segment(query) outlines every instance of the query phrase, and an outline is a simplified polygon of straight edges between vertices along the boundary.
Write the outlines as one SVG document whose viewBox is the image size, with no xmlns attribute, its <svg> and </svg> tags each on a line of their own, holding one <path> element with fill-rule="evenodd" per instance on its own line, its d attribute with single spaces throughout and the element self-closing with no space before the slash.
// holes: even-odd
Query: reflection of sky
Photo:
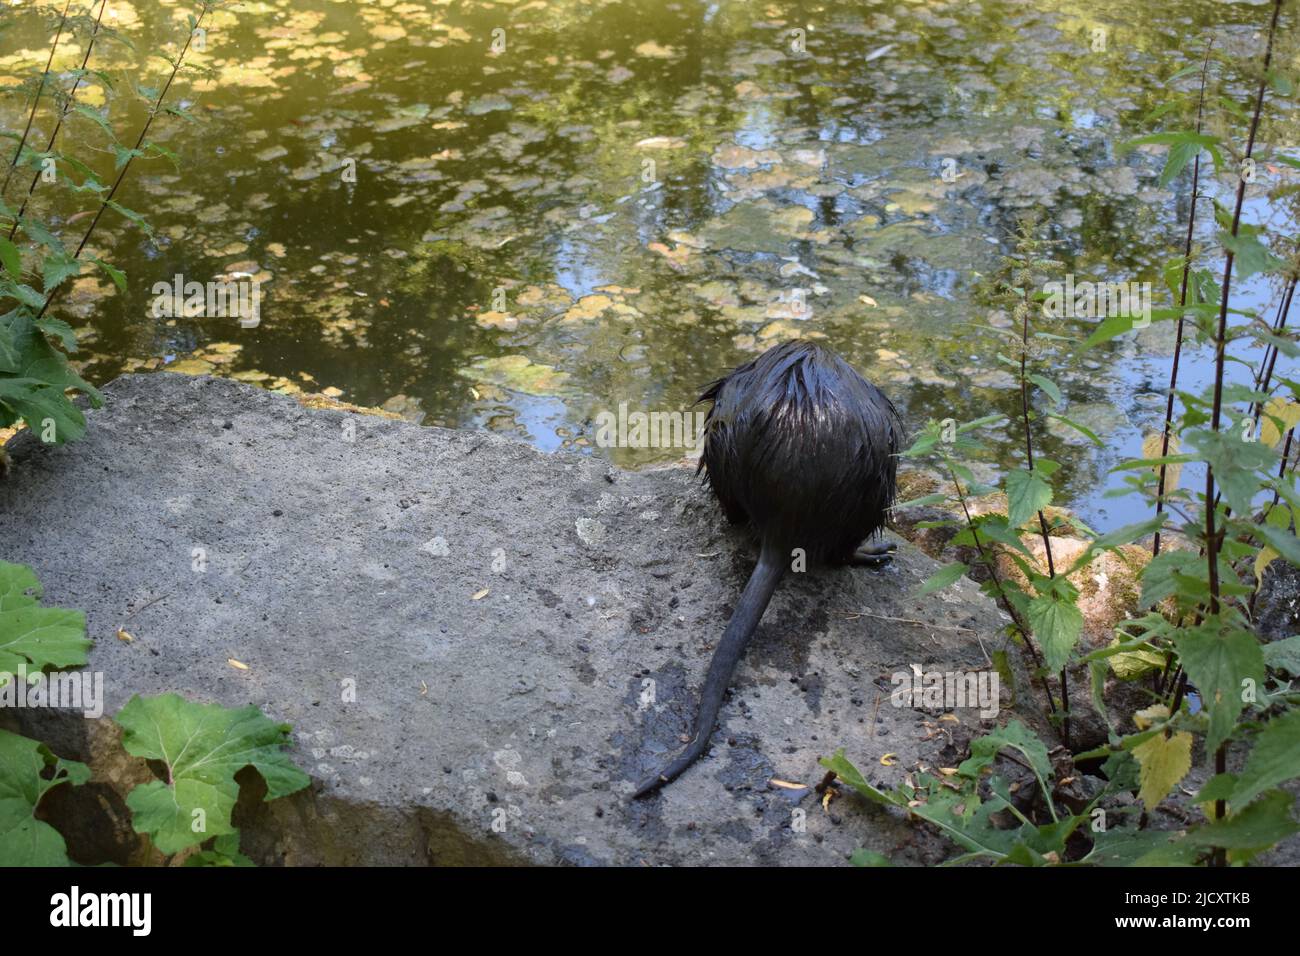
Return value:
<svg viewBox="0 0 1300 956">
<path fill-rule="evenodd" d="M 555 270 L 554 281 L 576 299 L 591 294 L 597 287 L 614 283 L 602 270 L 604 266 L 600 259 L 600 250 L 598 246 L 580 237 L 576 231 L 562 235 L 557 242 L 557 247 L 551 262 Z M 592 220 L 603 221 L 608 216 L 598 216 Z M 598 225 L 593 221 L 593 229 Z"/>
<path fill-rule="evenodd" d="M 1133 427 L 1119 429 L 1107 437 L 1107 465 L 1141 457 L 1144 435 L 1161 429 L 1173 356 L 1139 352 L 1118 362 L 1106 398 L 1128 415 Z M 1135 496 L 1105 499 L 1098 492 L 1077 505 L 1082 519 L 1104 530 L 1150 517 L 1147 502 Z M 1242 282 L 1233 269 L 1230 307 L 1257 313 L 1271 326 L 1276 318 L 1281 290 L 1261 274 Z M 1213 384 L 1214 352 L 1211 347 L 1194 345 L 1189 324 L 1179 367 L 1178 390 L 1199 396 Z M 1230 360 L 1234 357 L 1260 364 L 1265 352 L 1252 338 L 1244 338 L 1230 344 L 1225 370 L 1225 382 L 1252 386 L 1254 374 L 1244 365 Z M 1296 222 L 1277 222 L 1279 208 L 1262 197 L 1253 197 L 1243 204 L 1242 223 L 1258 224 L 1272 211 L 1274 228 L 1295 233 Z M 1184 467 L 1180 481 L 1183 488 L 1203 492 L 1205 469 L 1195 464 Z M 1296 361 L 1279 354 L 1271 382 L 1275 388 L 1279 377 L 1296 378 Z M 1224 403 L 1222 428 L 1237 424 L 1246 409 L 1240 403 Z M 1222 278 L 1223 260 L 1221 255 L 1202 256 L 1197 267 L 1209 269 L 1218 283 Z M 1124 487 L 1124 472 L 1105 475 L 1102 491 Z M 1156 308 L 1168 304 L 1168 291 L 1153 281 Z M 1235 196 L 1231 188 L 1219 188 L 1214 195 L 1230 208 Z M 1229 327 L 1240 327 L 1247 317 L 1229 313 Z M 1288 328 L 1300 322 L 1300 309 L 1293 303 Z M 1202 202 L 1198 215 L 1206 216 L 1210 206 Z M 1175 403 L 1175 415 L 1180 413 L 1181 403 Z M 1159 393 L 1158 400 L 1153 400 L 1151 389 Z M 1147 391 L 1144 399 L 1138 396 L 1144 387 Z M 1209 233 L 1200 231 L 1204 243 Z"/>
<path fill-rule="evenodd" d="M 555 430 L 569 424 L 566 404 L 558 398 L 539 397 L 510 391 L 510 412 L 513 418 L 527 433 L 518 438 L 526 438 L 529 443 L 545 452 L 559 451 L 563 440 Z M 494 408 L 489 412 L 476 416 L 475 427 L 485 428 L 489 419 L 501 413 L 502 409 Z M 516 437 L 513 433 L 505 432 L 512 437 Z"/>
</svg>

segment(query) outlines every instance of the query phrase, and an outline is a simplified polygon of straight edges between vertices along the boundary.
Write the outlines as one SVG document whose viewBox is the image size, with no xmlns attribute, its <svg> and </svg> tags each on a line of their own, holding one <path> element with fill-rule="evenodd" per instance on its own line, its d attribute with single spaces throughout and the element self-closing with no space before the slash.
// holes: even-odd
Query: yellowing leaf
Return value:
<svg viewBox="0 0 1300 956">
<path fill-rule="evenodd" d="M 1172 790 L 1190 769 L 1193 737 L 1189 732 L 1181 732 L 1167 738 L 1159 733 L 1133 749 L 1132 753 L 1139 763 L 1140 771 L 1140 787 L 1139 794 L 1148 812 L 1152 811 Z"/>
<path fill-rule="evenodd" d="M 892 753 L 888 753 L 880 756 L 880 764 L 884 766 L 892 766 L 896 764 L 896 754 Z"/>
<path fill-rule="evenodd" d="M 1280 442 L 1283 432 L 1300 425 L 1300 403 L 1290 400 L 1285 396 L 1280 395 L 1272 398 L 1264 407 L 1262 417 L 1260 441 L 1267 447 L 1275 447 Z M 1282 422 L 1282 429 L 1273 421 L 1274 417 Z"/>
<path fill-rule="evenodd" d="M 1280 555 L 1270 546 L 1265 545 L 1257 554 L 1254 564 L 1254 575 L 1256 583 L 1256 591 L 1262 583 L 1264 571 L 1271 562 Z"/>
<path fill-rule="evenodd" d="M 1156 669 L 1162 669 L 1166 662 L 1164 656 L 1152 651 L 1135 651 L 1117 654 L 1109 659 L 1110 667 L 1117 677 L 1123 680 L 1130 680 Z"/>
<path fill-rule="evenodd" d="M 123 629 L 119 628 L 116 632 L 116 637 L 120 640 L 127 643 L 133 642 L 134 638 L 131 634 Z"/>
<path fill-rule="evenodd" d="M 1154 432 L 1143 439 L 1142 458 L 1156 458 L 1164 456 L 1163 447 L 1163 436 L 1161 432 Z M 1166 495 L 1178 488 L 1182 465 L 1177 463 L 1165 465 L 1165 480 L 1164 491 Z M 1168 449 L 1168 455 L 1175 455 L 1180 453 L 1180 447 L 1176 435 L 1170 434 Z M 1152 470 L 1159 476 L 1160 466 L 1155 466 Z"/>
<path fill-rule="evenodd" d="M 1133 721 L 1139 731 L 1146 730 L 1159 720 L 1168 719 L 1169 715 L 1168 707 L 1162 704 L 1157 704 L 1142 710 L 1133 713 Z"/>
</svg>

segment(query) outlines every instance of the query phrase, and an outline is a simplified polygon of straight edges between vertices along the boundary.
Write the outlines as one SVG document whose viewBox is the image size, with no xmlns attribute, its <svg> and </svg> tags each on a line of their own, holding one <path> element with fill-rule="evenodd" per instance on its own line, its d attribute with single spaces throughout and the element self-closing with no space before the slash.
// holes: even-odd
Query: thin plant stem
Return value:
<svg viewBox="0 0 1300 956">
<path fill-rule="evenodd" d="M 79 258 L 103 213 L 112 201 L 114 196 L 124 180 L 134 158 L 144 141 L 179 70 L 191 44 L 195 33 L 199 28 L 210 7 L 210 3 L 205 2 L 187 37 L 186 41 L 173 64 L 173 68 L 160 92 L 151 106 L 133 148 L 114 181 L 108 193 L 102 200 L 90 224 L 73 254 L 74 259 Z M 49 293 L 36 317 L 37 322 L 42 318 L 62 285 L 59 285 Z"/>
<path fill-rule="evenodd" d="M 102 0 L 91 36 L 88 42 L 78 74 L 49 138 L 44 151 L 48 154 L 53 148 L 64 119 L 74 106 L 75 98 L 98 35 L 107 0 Z M 10 230 L 9 239 L 12 241 L 38 182 L 41 173 L 37 171 L 33 176 Z"/>
<path fill-rule="evenodd" d="M 24 130 L 14 155 L 7 170 L 3 186 L 0 186 L 0 198 L 6 193 L 30 133 L 41 96 L 47 85 L 53 59 L 66 23 L 71 0 L 67 0 L 50 50 L 40 83 L 34 95 Z"/>
<path fill-rule="evenodd" d="M 1192 248 L 1196 218 L 1196 210 L 1199 187 L 1200 154 L 1199 150 L 1193 164 L 1191 201 L 1184 245 L 1183 264 L 1179 297 L 1179 308 L 1185 310 L 1190 276 Z M 1184 332 L 1185 317 L 1180 314 L 1176 324 L 1176 334 L 1164 422 L 1160 457 L 1168 457 L 1171 438 L 1176 391 Z M 1213 42 L 1212 38 L 1207 45 L 1201 73 L 1197 108 L 1196 131 L 1199 135 L 1203 127 L 1203 114 L 1205 91 Z M 1163 513 L 1166 484 L 1167 464 L 1162 462 L 1159 467 L 1156 506 L 1156 517 Z M 1154 534 L 1152 548 L 1153 558 L 1161 552 L 1161 534 L 1158 528 Z"/>
<path fill-rule="evenodd" d="M 1225 251 L 1225 263 L 1217 328 L 1215 336 L 1215 369 L 1211 427 L 1214 432 L 1220 431 L 1225 365 L 1227 320 L 1234 252 L 1228 247 Z M 1205 501 L 1205 541 L 1209 586 L 1209 615 L 1214 616 L 1220 612 L 1221 585 L 1218 572 L 1219 540 L 1220 531 L 1216 527 L 1215 481 L 1212 465 L 1207 461 Z M 1262 69 L 1244 155 L 1245 160 L 1251 158 L 1260 121 L 1282 0 L 1274 0 Z M 1238 235 L 1247 182 L 1239 174 L 1230 234 L 1235 239 Z M 1222 774 L 1226 765 L 1226 740 L 1216 752 L 1216 773 Z M 1214 866 L 1226 866 L 1226 851 L 1216 847 L 1213 857 Z M 1226 811 L 1226 800 L 1215 801 L 1215 819 L 1222 819 Z"/>
</svg>

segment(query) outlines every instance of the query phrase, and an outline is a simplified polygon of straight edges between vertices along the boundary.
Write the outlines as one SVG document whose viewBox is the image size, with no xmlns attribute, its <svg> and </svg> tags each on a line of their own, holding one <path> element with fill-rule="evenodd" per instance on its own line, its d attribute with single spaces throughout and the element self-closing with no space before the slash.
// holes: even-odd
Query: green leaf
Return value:
<svg viewBox="0 0 1300 956">
<path fill-rule="evenodd" d="M 74 667 L 86 664 L 86 651 L 93 643 L 86 637 L 85 614 L 80 611 L 51 607 L 43 607 L 38 604 L 40 589 L 32 570 L 26 566 L 0 561 L 0 674 L 13 675 L 22 670 L 33 673 L 48 667 Z M 8 682 L 0 678 L 0 684 Z"/>
<path fill-rule="evenodd" d="M 1214 752 L 1232 733 L 1237 719 L 1244 707 L 1243 692 L 1251 681 L 1255 687 L 1262 685 L 1265 675 L 1263 656 L 1259 644 L 1251 632 L 1231 629 L 1220 635 L 1216 621 L 1208 618 L 1201 626 L 1175 632 L 1174 641 L 1182 665 L 1188 677 L 1200 692 L 1209 716 L 1209 726 L 1206 745 L 1207 751 Z"/>
<path fill-rule="evenodd" d="M 42 797 L 51 789 L 64 783 L 80 786 L 90 778 L 90 772 L 84 763 L 57 758 L 44 744 L 0 729 L 0 867 L 70 866 L 64 839 L 57 830 L 34 816 Z"/>
<path fill-rule="evenodd" d="M 1294 533 L 1286 529 L 1276 527 L 1269 523 L 1265 523 L 1256 527 L 1255 531 L 1288 562 L 1294 565 L 1300 566 L 1300 541 Z"/>
<path fill-rule="evenodd" d="M 111 200 L 105 204 L 129 220 L 137 225 L 145 234 L 151 238 L 153 237 L 153 232 L 147 221 L 141 214 L 123 206 L 115 201 Z"/>
<path fill-rule="evenodd" d="M 1295 635 L 1279 641 L 1275 641 L 1265 644 L 1262 650 L 1265 662 L 1270 669 L 1283 671 L 1294 676 L 1300 676 L 1300 635 Z"/>
<path fill-rule="evenodd" d="M 1269 721 L 1255 737 L 1254 745 L 1243 771 L 1238 775 L 1229 799 L 1234 809 L 1245 806 L 1260 793 L 1279 784 L 1300 777 L 1300 710 L 1293 710 Z"/>
<path fill-rule="evenodd" d="M 0 237 L 0 262 L 15 282 L 21 282 L 22 275 L 21 256 L 17 246 L 6 238 Z"/>
<path fill-rule="evenodd" d="M 20 219 L 20 227 L 33 240 L 58 254 L 63 254 L 67 252 L 61 240 L 51 232 L 39 221 L 28 216 Z"/>
<path fill-rule="evenodd" d="M 920 597 L 950 586 L 962 577 L 969 569 L 968 565 L 961 563 L 955 563 L 943 567 L 924 582 L 918 591 L 917 596 Z"/>
<path fill-rule="evenodd" d="M 127 277 L 125 273 L 111 264 L 104 260 L 94 256 L 88 256 L 89 260 L 99 266 L 111 279 L 120 291 L 127 291 Z"/>
<path fill-rule="evenodd" d="M 85 431 L 85 419 L 81 411 L 67 399 L 62 388 L 40 380 L 29 378 L 0 378 L 0 405 L 9 408 L 16 417 L 24 419 L 35 433 L 45 433 L 47 426 L 53 425 L 53 445 L 81 438 Z"/>
<path fill-rule="evenodd" d="M 1089 563 L 1097 552 L 1105 550 L 1113 550 L 1153 534 L 1164 525 L 1168 515 L 1162 513 L 1149 519 L 1124 526 L 1095 538 L 1066 573 L 1070 574 Z"/>
<path fill-rule="evenodd" d="M 1030 625 L 1041 644 L 1046 666 L 1052 671 L 1059 671 L 1068 661 L 1081 633 L 1084 616 L 1074 603 L 1064 599 L 1054 592 L 1034 596 L 1028 604 L 1028 616 Z"/>
<path fill-rule="evenodd" d="M 1004 749 L 1010 748 L 1019 752 L 1027 759 L 1041 786 L 1046 787 L 1046 783 L 1052 776 L 1051 764 L 1046 747 L 1038 737 L 1019 720 L 1013 720 L 1004 727 L 971 742 L 971 756 L 957 767 L 959 772 L 964 777 L 977 778 L 981 771 L 992 764 L 997 754 Z"/>
<path fill-rule="evenodd" d="M 1028 379 L 1040 387 L 1052 400 L 1055 404 L 1059 405 L 1063 399 L 1060 390 L 1052 381 L 1041 375 L 1037 374 L 1029 374 Z"/>
<path fill-rule="evenodd" d="M 1150 608 L 1169 597 L 1179 593 L 1179 585 L 1175 575 L 1187 576 L 1194 573 L 1205 565 L 1205 559 L 1192 550 L 1163 551 L 1149 562 L 1143 570 L 1141 578 L 1142 591 L 1139 606 L 1143 608 Z"/>
<path fill-rule="evenodd" d="M 116 143 L 116 138 L 112 128 L 104 117 L 99 111 L 81 103 L 74 105 L 74 109 L 76 113 L 92 121 L 102 129 L 112 142 Z"/>
<path fill-rule="evenodd" d="M 1116 151 L 1118 155 L 1124 155 L 1140 145 L 1150 144 L 1175 146 L 1181 144 L 1190 144 L 1209 149 L 1218 145 L 1218 138 L 1207 134 L 1201 134 L 1190 131 L 1174 131 L 1146 135 L 1127 141 L 1119 145 Z"/>
<path fill-rule="evenodd" d="M 1202 148 L 1200 144 L 1189 142 L 1175 143 L 1170 149 L 1165 166 L 1162 171 L 1158 180 L 1158 186 L 1164 187 L 1174 180 L 1182 171 L 1200 152 Z"/>
<path fill-rule="evenodd" d="M 238 831 L 230 834 L 224 834 L 214 839 L 212 849 L 201 851 L 186 858 L 183 865 L 187 867 L 254 867 L 255 863 L 240 852 Z"/>
<path fill-rule="evenodd" d="M 246 766 L 254 766 L 267 783 L 267 801 L 305 788 L 311 780 L 282 752 L 290 727 L 267 719 L 256 706 L 234 709 L 188 702 L 173 693 L 149 698 L 133 697 L 115 718 L 123 729 L 123 746 L 132 755 L 164 762 L 169 779 L 137 786 L 127 797 L 135 831 L 148 834 L 156 847 L 165 854 L 172 854 L 216 836 L 236 832 L 230 820 L 239 792 L 234 776 Z"/>
<path fill-rule="evenodd" d="M 77 349 L 76 333 L 66 321 L 46 316 L 36 323 L 37 327 L 47 334 L 56 338 L 67 351 L 74 353 Z"/>
<path fill-rule="evenodd" d="M 1218 234 L 1219 243 L 1234 255 L 1234 262 L 1239 279 L 1245 280 L 1257 273 L 1275 271 L 1285 266 L 1285 261 L 1273 254 L 1257 237 L 1241 231 L 1235 237 L 1225 230 Z"/>
<path fill-rule="evenodd" d="M 890 867 L 894 864 L 885 856 L 875 851 L 863 848 L 853 852 L 850 857 L 850 864 L 859 867 Z"/>
<path fill-rule="evenodd" d="M 1192 845 L 1204 847 L 1220 847 L 1252 853 L 1268 849 L 1280 841 L 1300 831 L 1300 826 L 1291 817 L 1292 795 L 1281 790 L 1272 790 L 1263 797 L 1232 816 L 1196 828 L 1190 831 L 1185 839 Z"/>
<path fill-rule="evenodd" d="M 1252 499 L 1262 486 L 1262 479 L 1256 472 L 1270 469 L 1275 460 L 1274 451 L 1259 442 L 1242 441 L 1239 431 L 1216 431 L 1200 428 L 1187 430 L 1183 437 L 1213 469 L 1215 479 L 1222 489 L 1224 500 L 1236 514 L 1250 514 Z"/>
<path fill-rule="evenodd" d="M 44 291 L 47 296 L 67 279 L 79 275 L 81 267 L 80 261 L 65 254 L 56 254 L 45 257 L 43 265 L 43 273 Z"/>
<path fill-rule="evenodd" d="M 1023 469 L 1010 471 L 1005 475 L 1004 484 L 1008 499 L 1008 524 L 1013 528 L 1019 528 L 1033 515 L 1047 506 L 1052 501 L 1052 488 L 1040 475 L 1037 471 L 1033 472 Z"/>
<path fill-rule="evenodd" d="M 1105 446 L 1103 440 L 1092 430 L 1078 422 L 1061 414 L 1051 412 L 1047 412 L 1045 416 L 1059 421 L 1083 435 L 1099 447 Z"/>
</svg>

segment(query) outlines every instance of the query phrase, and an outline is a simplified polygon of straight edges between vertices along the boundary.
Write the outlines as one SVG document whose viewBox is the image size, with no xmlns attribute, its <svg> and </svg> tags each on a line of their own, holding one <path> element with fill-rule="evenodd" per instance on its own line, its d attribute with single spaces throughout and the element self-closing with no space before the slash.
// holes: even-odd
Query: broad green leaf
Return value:
<svg viewBox="0 0 1300 956">
<path fill-rule="evenodd" d="M 1063 599 L 1056 593 L 1039 594 L 1031 599 L 1028 606 L 1029 623 L 1042 648 L 1046 666 L 1052 671 L 1059 671 L 1068 662 L 1070 655 L 1078 641 L 1083 626 L 1083 615 L 1074 603 Z"/>
<path fill-rule="evenodd" d="M 1293 710 L 1269 721 L 1254 739 L 1254 745 L 1245 767 L 1238 776 L 1229 799 L 1235 812 L 1267 789 L 1300 777 L 1300 710 Z"/>
<path fill-rule="evenodd" d="M 1046 747 L 1038 737 L 1019 720 L 1013 720 L 1005 726 L 971 742 L 971 756 L 958 767 L 959 774 L 976 779 L 982 770 L 991 765 L 999 752 L 1007 747 L 1016 750 L 1025 757 L 1042 786 L 1052 777 L 1051 765 Z"/>
<path fill-rule="evenodd" d="M 6 238 L 0 237 L 0 262 L 15 282 L 21 282 L 22 275 L 21 256 L 17 246 Z"/>
<path fill-rule="evenodd" d="M 1142 590 L 1139 606 L 1143 608 L 1151 608 L 1179 592 L 1179 584 L 1174 575 L 1190 576 L 1205 566 L 1205 559 L 1193 551 L 1185 550 L 1163 551 L 1149 562 L 1143 570 L 1141 580 Z"/>
<path fill-rule="evenodd" d="M 1292 795 L 1281 790 L 1271 790 L 1263 797 L 1236 813 L 1222 820 L 1206 824 L 1189 831 L 1186 840 L 1193 845 L 1205 847 L 1222 847 L 1243 852 L 1247 855 L 1267 849 L 1300 830 L 1300 825 L 1291 818 Z"/>
<path fill-rule="evenodd" d="M 67 255 L 61 254 L 53 254 L 45 257 L 43 265 L 43 275 L 44 291 L 47 296 L 56 288 L 69 278 L 79 275 L 81 267 L 80 261 Z"/>
<path fill-rule="evenodd" d="M 0 378 L 0 406 L 8 406 L 16 416 L 23 419 L 39 434 L 45 432 L 47 424 L 53 424 L 54 445 L 79 438 L 85 433 L 85 419 L 81 411 L 69 401 L 61 388 L 31 378 Z"/>
<path fill-rule="evenodd" d="M 1023 469 L 1016 469 L 1005 474 L 1004 483 L 1008 499 L 1008 524 L 1013 528 L 1019 528 L 1033 515 L 1047 506 L 1052 501 L 1052 488 L 1040 475 L 1037 471 L 1033 472 Z"/>
<path fill-rule="evenodd" d="M 1057 405 L 1061 404 L 1062 398 L 1060 390 L 1050 379 L 1038 374 L 1029 374 L 1028 379 L 1040 387 L 1052 400 Z"/>
<path fill-rule="evenodd" d="M 32 674 L 47 667 L 74 667 L 86 664 L 86 652 L 92 642 L 86 637 L 85 615 L 82 611 L 40 606 L 37 599 L 40 593 L 39 585 L 29 567 L 0 561 L 0 674 L 13 675 L 22 669 Z M 8 680 L 0 678 L 0 685 Z"/>
<path fill-rule="evenodd" d="M 1132 753 L 1140 767 L 1140 796 L 1148 812 L 1154 811 L 1156 807 L 1186 775 L 1191 766 L 1192 735 L 1187 732 L 1179 732 L 1167 738 L 1163 733 L 1158 733 L 1133 749 Z"/>
<path fill-rule="evenodd" d="M 1200 692 L 1209 716 L 1209 725 L 1206 747 L 1211 754 L 1230 735 L 1244 706 L 1243 693 L 1247 688 L 1261 686 L 1265 676 L 1264 660 L 1259 644 L 1252 633 L 1239 630 L 1229 630 L 1220 634 L 1213 619 L 1208 619 L 1201 626 L 1176 632 L 1174 638 L 1180 661 L 1189 679 Z"/>
<path fill-rule="evenodd" d="M 58 340 L 65 350 L 73 353 L 77 350 L 76 332 L 63 320 L 47 316 L 35 323 L 42 331 Z"/>
<path fill-rule="evenodd" d="M 1270 469 L 1275 460 L 1274 452 L 1260 442 L 1243 441 L 1238 431 L 1214 431 L 1210 429 L 1189 429 L 1184 438 L 1213 469 L 1215 480 L 1222 489 L 1224 500 L 1236 514 L 1250 514 L 1252 499 L 1262 486 L 1262 480 L 1255 472 Z"/>
<path fill-rule="evenodd" d="M 43 795 L 53 788 L 66 782 L 78 787 L 91 777 L 85 764 L 56 757 L 47 747 L 38 741 L 0 730 L 0 867 L 55 866 L 69 865 L 64 838 L 57 830 L 34 816 Z"/>
<path fill-rule="evenodd" d="M 1232 236 L 1230 232 L 1220 232 L 1218 237 L 1220 244 L 1234 254 L 1234 264 L 1239 278 L 1244 280 L 1260 272 L 1268 272 L 1280 269 L 1285 264 L 1283 260 L 1271 252 L 1256 236 L 1247 234 L 1242 229 L 1236 237 Z"/>
<path fill-rule="evenodd" d="M 1284 671 L 1294 676 L 1300 676 L 1300 634 L 1283 640 L 1270 642 L 1264 645 L 1262 651 L 1266 665 L 1271 669 Z"/>
<path fill-rule="evenodd" d="M 1293 532 L 1276 527 L 1266 522 L 1256 527 L 1256 532 L 1276 551 L 1291 564 L 1300 566 L 1300 541 Z"/>
<path fill-rule="evenodd" d="M 1192 142 L 1182 142 L 1172 145 L 1168 153 L 1166 164 L 1162 171 L 1158 180 L 1158 186 L 1164 187 L 1174 180 L 1182 171 L 1200 152 L 1202 148 L 1200 144 Z"/>
<path fill-rule="evenodd" d="M 933 592 L 950 586 L 962 577 L 969 569 L 968 565 L 961 563 L 955 563 L 943 567 L 924 582 L 917 593 L 918 597 L 924 596 Z"/>
<path fill-rule="evenodd" d="M 148 834 L 158 850 L 169 855 L 218 835 L 235 833 L 230 817 L 238 796 L 235 775 L 246 766 L 254 766 L 267 783 L 267 801 L 306 787 L 311 779 L 294 765 L 281 749 L 288 741 L 289 726 L 268 720 L 256 706 L 234 709 L 189 702 L 172 693 L 146 699 L 135 695 L 115 718 L 123 729 L 123 746 L 131 755 L 164 762 L 169 781 L 154 781 L 137 787 L 127 796 L 135 831 Z"/>
</svg>

